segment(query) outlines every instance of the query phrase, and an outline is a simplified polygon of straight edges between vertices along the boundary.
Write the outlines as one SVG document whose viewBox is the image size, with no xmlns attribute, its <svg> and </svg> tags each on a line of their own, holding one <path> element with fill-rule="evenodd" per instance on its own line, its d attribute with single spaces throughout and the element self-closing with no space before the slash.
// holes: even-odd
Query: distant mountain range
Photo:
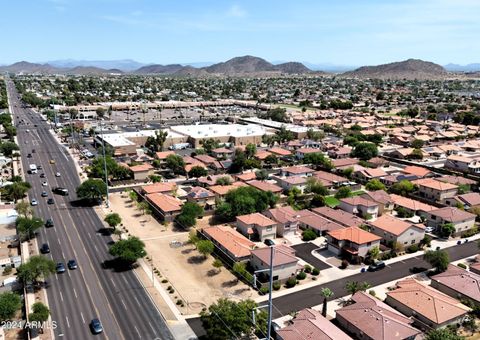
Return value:
<svg viewBox="0 0 480 340">
<path fill-rule="evenodd" d="M 480 69 L 480 64 L 471 64 L 463 66 L 454 64 L 449 64 L 444 67 L 434 63 L 415 59 L 409 59 L 404 61 L 374 66 L 365 66 L 354 69 L 354 66 L 345 66 L 330 64 L 317 64 L 279 61 L 272 63 L 258 57 L 250 56 L 234 57 L 224 62 L 216 63 L 204 62 L 200 63 L 162 65 L 158 64 L 145 64 L 130 60 L 95 61 L 75 60 L 71 59 L 51 61 L 46 63 L 31 63 L 24 61 L 6 66 L 0 66 L 0 72 L 54 74 L 78 74 L 82 75 L 105 74 L 148 74 L 201 77 L 208 76 L 220 76 L 224 75 L 231 76 L 272 76 L 284 74 L 309 74 L 322 75 L 326 71 L 337 73 L 344 77 L 395 79 L 437 79 L 449 76 L 449 72 L 464 72 L 470 74 Z"/>
<path fill-rule="evenodd" d="M 345 77 L 360 78 L 396 79 L 440 79 L 448 76 L 448 72 L 440 65 L 431 62 L 415 59 L 409 59 L 404 61 L 374 66 L 364 66 L 352 71 L 341 74 Z"/>
</svg>

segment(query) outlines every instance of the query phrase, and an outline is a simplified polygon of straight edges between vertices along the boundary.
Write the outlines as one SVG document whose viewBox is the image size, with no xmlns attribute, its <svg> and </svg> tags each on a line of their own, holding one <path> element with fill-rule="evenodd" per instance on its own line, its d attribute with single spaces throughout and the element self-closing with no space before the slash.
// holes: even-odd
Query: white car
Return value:
<svg viewBox="0 0 480 340">
<path fill-rule="evenodd" d="M 38 205 L 38 201 L 36 199 L 32 199 L 31 201 L 31 205 L 34 206 Z"/>
<path fill-rule="evenodd" d="M 426 232 L 431 233 L 435 231 L 435 228 L 433 227 L 426 227 L 425 230 Z"/>
<path fill-rule="evenodd" d="M 46 181 L 42 183 L 42 186 L 48 186 L 48 181 L 47 183 Z"/>
<path fill-rule="evenodd" d="M 56 172 L 55 177 L 59 177 L 62 175 L 58 172 Z"/>
</svg>

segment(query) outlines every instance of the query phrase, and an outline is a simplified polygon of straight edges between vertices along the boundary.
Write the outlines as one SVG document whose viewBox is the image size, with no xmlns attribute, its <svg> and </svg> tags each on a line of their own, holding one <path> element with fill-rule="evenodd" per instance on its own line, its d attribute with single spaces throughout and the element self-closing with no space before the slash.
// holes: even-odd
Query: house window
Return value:
<svg viewBox="0 0 480 340">
<path fill-rule="evenodd" d="M 407 240 L 405 243 L 404 241 L 404 245 L 407 245 L 408 244 Z"/>
<path fill-rule="evenodd" d="M 367 246 L 371 246 L 371 242 L 369 242 L 368 241 Z"/>
<path fill-rule="evenodd" d="M 272 231 L 272 227 L 270 226 L 271 227 L 267 227 L 266 230 L 268 231 Z"/>
<path fill-rule="evenodd" d="M 411 231 L 410 236 L 414 235 L 414 232 L 412 232 Z"/>
</svg>

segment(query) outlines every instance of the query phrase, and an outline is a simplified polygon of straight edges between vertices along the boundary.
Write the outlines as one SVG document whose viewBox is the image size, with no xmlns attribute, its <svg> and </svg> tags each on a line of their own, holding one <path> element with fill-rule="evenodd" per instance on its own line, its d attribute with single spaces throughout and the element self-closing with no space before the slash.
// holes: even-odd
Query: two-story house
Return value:
<svg viewBox="0 0 480 340">
<path fill-rule="evenodd" d="M 446 207 L 433 210 L 428 213 L 427 225 L 434 228 L 438 228 L 445 224 L 451 224 L 455 227 L 455 231 L 454 235 L 459 235 L 474 227 L 476 215 L 459 209 L 455 207 Z"/>
<path fill-rule="evenodd" d="M 357 227 L 349 227 L 347 228 L 343 228 L 327 232 L 327 244 L 328 250 L 334 253 L 335 255 L 343 257 L 352 262 L 357 263 L 362 262 L 368 253 L 370 249 L 380 246 L 381 237 L 366 231 Z"/>
<path fill-rule="evenodd" d="M 352 214 L 358 215 L 366 219 L 375 219 L 378 217 L 379 205 L 377 202 L 370 200 L 360 196 L 351 197 L 340 199 L 340 203 L 339 208 L 343 210 Z"/>
<path fill-rule="evenodd" d="M 382 243 L 387 244 L 391 242 L 397 242 L 406 248 L 407 247 L 413 244 L 418 244 L 425 237 L 425 226 L 422 224 L 415 224 L 406 220 L 402 220 L 387 214 L 381 216 L 373 222 L 369 222 L 370 228 L 370 232 L 382 237 Z"/>
<path fill-rule="evenodd" d="M 259 213 L 254 213 L 250 214 L 237 216 L 237 221 L 236 225 L 238 230 L 249 239 L 257 238 L 262 242 L 266 239 L 272 239 L 276 238 L 277 228 L 277 222 L 274 221 L 263 215 Z"/>
<path fill-rule="evenodd" d="M 273 270 L 272 277 L 274 281 L 285 281 L 289 278 L 297 274 L 297 273 L 300 268 L 298 265 L 298 260 L 295 255 L 295 251 L 293 248 L 283 245 L 275 245 L 273 252 Z M 258 248 L 251 251 L 250 262 L 251 267 L 255 270 L 264 270 L 270 268 L 271 255 L 271 251 L 270 247 L 265 247 L 263 248 Z M 268 272 L 263 272 L 259 277 L 264 279 L 260 281 L 265 281 L 269 279 Z"/>
<path fill-rule="evenodd" d="M 458 190 L 458 186 L 448 183 L 443 182 L 432 178 L 422 178 L 411 182 L 418 187 L 418 195 L 429 200 L 433 201 L 444 202 L 447 198 L 451 198 L 457 195 Z"/>
</svg>

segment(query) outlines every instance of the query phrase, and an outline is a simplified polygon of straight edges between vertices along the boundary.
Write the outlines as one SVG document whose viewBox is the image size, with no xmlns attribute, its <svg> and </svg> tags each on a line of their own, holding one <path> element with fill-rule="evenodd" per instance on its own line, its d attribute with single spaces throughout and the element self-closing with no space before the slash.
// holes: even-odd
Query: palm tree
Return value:
<svg viewBox="0 0 480 340">
<path fill-rule="evenodd" d="M 332 297 L 334 296 L 334 294 L 332 290 L 326 287 L 321 289 L 321 295 L 324 299 L 323 301 L 322 314 L 325 318 L 326 317 L 327 311 L 327 300 Z"/>
<path fill-rule="evenodd" d="M 359 291 L 365 291 L 370 288 L 371 288 L 371 286 L 368 282 L 364 282 L 360 283 L 357 281 L 348 281 L 345 287 L 348 293 L 349 293 L 352 295 Z"/>
</svg>

